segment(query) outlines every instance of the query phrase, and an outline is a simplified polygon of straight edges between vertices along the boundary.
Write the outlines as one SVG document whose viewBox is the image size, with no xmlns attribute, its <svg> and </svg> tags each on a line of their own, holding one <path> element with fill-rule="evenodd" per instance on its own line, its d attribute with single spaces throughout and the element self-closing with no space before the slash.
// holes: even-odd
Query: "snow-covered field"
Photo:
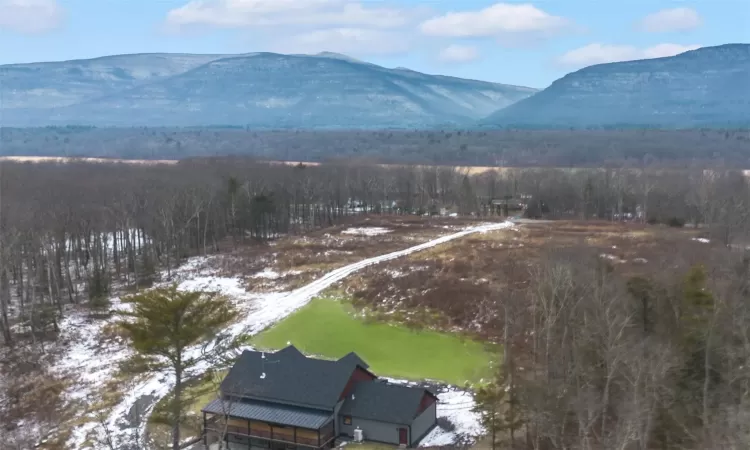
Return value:
<svg viewBox="0 0 750 450">
<path fill-rule="evenodd" d="M 511 228 L 514 223 L 504 222 L 479 225 L 406 249 L 367 259 L 336 269 L 307 285 L 290 292 L 252 293 L 245 291 L 240 277 L 226 278 L 218 277 L 213 270 L 208 269 L 207 258 L 195 258 L 173 273 L 173 281 L 179 281 L 179 289 L 217 291 L 231 298 L 242 311 L 241 320 L 224 331 L 233 338 L 245 334 L 254 334 L 279 321 L 306 304 L 319 293 L 351 274 L 371 265 L 390 260 L 432 247 L 470 234 Z M 60 326 L 64 333 L 62 342 L 68 342 L 67 348 L 52 369 L 61 374 L 75 375 L 73 384 L 64 394 L 68 400 L 85 400 L 89 403 L 95 402 L 105 386 L 117 371 L 119 363 L 131 356 L 130 350 L 120 341 L 102 341 L 102 332 L 110 322 L 90 320 L 81 312 L 71 312 Z M 115 448 L 126 448 L 135 438 L 128 419 L 129 414 L 138 403 L 143 408 L 138 412 L 142 416 L 148 416 L 155 403 L 172 389 L 173 379 L 167 372 L 134 381 L 132 386 L 127 386 L 124 397 L 103 417 L 89 415 L 84 423 L 75 427 L 68 442 L 68 448 L 81 449 L 91 433 L 97 434 L 100 440 L 104 440 L 104 429 L 108 430 Z M 451 442 L 457 434 L 475 435 L 482 430 L 471 410 L 473 404 L 468 393 L 456 390 L 441 393 L 438 415 L 449 418 L 457 427 L 451 434 L 436 429 L 424 440 L 423 445 L 437 445 Z M 125 308 L 116 297 L 112 302 L 113 309 Z M 200 354 L 202 346 L 198 345 L 190 350 L 196 357 Z M 192 375 L 204 372 L 208 367 L 198 365 Z M 141 421 L 138 433 L 141 437 L 145 430 L 145 421 Z M 277 274 L 268 271 L 261 277 L 272 277 Z"/>
</svg>

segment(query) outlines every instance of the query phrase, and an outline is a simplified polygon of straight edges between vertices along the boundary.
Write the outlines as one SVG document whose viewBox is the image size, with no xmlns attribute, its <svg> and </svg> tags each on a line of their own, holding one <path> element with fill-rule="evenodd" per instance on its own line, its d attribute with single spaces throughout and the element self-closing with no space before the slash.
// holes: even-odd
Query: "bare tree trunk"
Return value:
<svg viewBox="0 0 750 450">
<path fill-rule="evenodd" d="M 183 388 L 182 383 L 182 365 L 178 358 L 175 368 L 175 383 L 173 405 L 173 416 L 172 439 L 172 450 L 180 450 L 180 430 L 182 411 L 182 392 Z"/>
<path fill-rule="evenodd" d="M 77 293 L 72 282 L 72 279 L 70 271 L 71 269 L 70 253 L 72 252 L 72 239 L 71 241 L 71 252 L 69 252 L 67 248 L 67 243 L 64 253 L 64 261 L 65 267 L 64 271 L 68 288 L 68 294 L 70 303 L 76 303 L 77 300 Z M 74 300 L 74 293 L 76 296 L 76 300 Z"/>
<path fill-rule="evenodd" d="M 10 301 L 10 287 L 6 267 L 0 266 L 0 328 L 2 331 L 4 342 L 7 346 L 12 346 L 13 340 L 8 317 L 8 312 Z M 0 260 L 0 265 L 4 262 Z"/>
<path fill-rule="evenodd" d="M 704 444 L 711 442 L 710 438 L 709 411 L 709 398 L 710 376 L 711 365 L 710 354 L 711 341 L 713 332 L 709 328 L 706 339 L 704 354 L 704 376 L 702 392 L 702 423 L 704 435 Z"/>
</svg>

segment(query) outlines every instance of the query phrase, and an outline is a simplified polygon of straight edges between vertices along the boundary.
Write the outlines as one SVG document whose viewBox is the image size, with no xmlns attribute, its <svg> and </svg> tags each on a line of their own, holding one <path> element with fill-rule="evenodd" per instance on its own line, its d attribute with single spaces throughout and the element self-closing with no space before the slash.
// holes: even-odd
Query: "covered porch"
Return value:
<svg viewBox="0 0 750 450">
<path fill-rule="evenodd" d="M 276 450 L 285 449 L 307 449 L 330 448 L 335 440 L 334 417 L 332 412 L 257 402 L 232 402 L 216 398 L 203 409 L 204 431 L 204 444 L 208 448 L 222 440 L 229 444 L 227 448 L 240 450 L 268 448 Z"/>
</svg>

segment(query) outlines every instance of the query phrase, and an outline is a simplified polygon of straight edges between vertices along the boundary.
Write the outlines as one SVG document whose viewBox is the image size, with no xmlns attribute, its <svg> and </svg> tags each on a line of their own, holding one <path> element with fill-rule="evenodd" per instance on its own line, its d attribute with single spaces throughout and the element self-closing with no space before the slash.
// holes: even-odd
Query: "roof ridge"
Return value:
<svg viewBox="0 0 750 450">
<path fill-rule="evenodd" d="M 350 377 L 355 366 L 348 362 L 342 364 L 340 361 L 308 357 L 304 355 L 292 344 L 283 349 L 270 353 L 264 358 L 265 352 L 255 350 L 243 352 L 222 383 L 222 391 L 233 392 L 240 396 L 253 397 L 262 397 L 270 401 L 291 402 L 298 404 L 305 404 L 315 407 L 333 408 Z"/>
</svg>

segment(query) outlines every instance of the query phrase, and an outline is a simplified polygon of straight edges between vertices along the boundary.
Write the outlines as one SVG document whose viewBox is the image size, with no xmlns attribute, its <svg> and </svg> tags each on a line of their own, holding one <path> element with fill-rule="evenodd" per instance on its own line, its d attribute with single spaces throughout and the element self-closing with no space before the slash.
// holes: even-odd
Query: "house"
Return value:
<svg viewBox="0 0 750 450">
<path fill-rule="evenodd" d="M 377 378 L 362 359 L 353 352 L 335 361 L 306 357 L 292 345 L 273 353 L 244 351 L 220 385 L 220 395 L 202 409 L 204 425 L 203 437 L 206 448 L 218 448 L 218 440 L 226 440 L 228 449 L 297 449 L 301 450 L 331 448 L 339 438 L 354 438 L 356 429 L 361 430 L 363 440 L 410 447 L 415 446 L 436 426 L 437 396 L 425 388 L 396 385 Z"/>
<path fill-rule="evenodd" d="M 491 213 L 497 215 L 509 216 L 511 212 L 522 211 L 526 209 L 525 199 L 521 195 L 521 197 L 506 196 L 502 198 L 491 199 L 490 203 Z"/>
</svg>

